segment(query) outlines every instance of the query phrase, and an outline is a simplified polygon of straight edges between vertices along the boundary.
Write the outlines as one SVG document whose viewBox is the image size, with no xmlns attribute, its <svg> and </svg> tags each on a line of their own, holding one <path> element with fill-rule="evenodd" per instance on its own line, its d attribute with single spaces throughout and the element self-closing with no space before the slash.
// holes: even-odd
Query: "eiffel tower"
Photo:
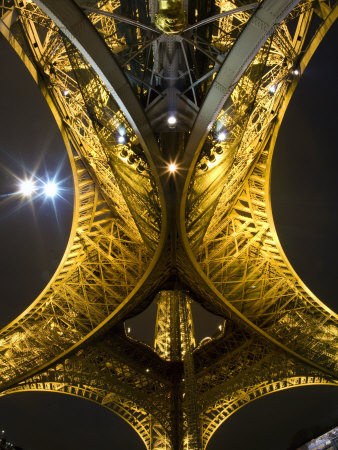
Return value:
<svg viewBox="0 0 338 450">
<path fill-rule="evenodd" d="M 315 297 L 292 269 L 279 243 L 271 212 L 270 189 L 271 160 L 278 132 L 289 101 L 311 57 L 337 17 L 338 7 L 335 1 L 264 0 L 259 2 L 216 0 L 0 0 L 0 32 L 12 46 L 40 88 L 54 116 L 64 140 L 73 173 L 75 198 L 72 228 L 65 254 L 56 272 L 39 297 L 20 316 L 0 331 L 0 375 L 1 395 L 29 391 L 50 391 L 78 396 L 94 401 L 122 417 L 135 429 L 148 450 L 204 450 L 216 429 L 243 405 L 270 393 L 303 385 L 337 385 L 337 315 Z M 130 336 L 124 322 L 145 310 L 154 301 L 157 305 L 154 345 L 150 347 Z M 193 301 L 223 319 L 218 333 L 196 345 L 191 308 Z"/>
</svg>

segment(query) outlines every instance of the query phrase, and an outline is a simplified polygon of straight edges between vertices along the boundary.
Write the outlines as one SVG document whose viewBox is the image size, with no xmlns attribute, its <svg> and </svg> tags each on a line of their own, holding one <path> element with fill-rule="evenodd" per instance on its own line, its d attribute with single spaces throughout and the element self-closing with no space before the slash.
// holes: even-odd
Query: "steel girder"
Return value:
<svg viewBox="0 0 338 450">
<path fill-rule="evenodd" d="M 153 160 L 158 163 L 161 160 L 157 143 L 150 125 L 126 78 L 109 50 L 76 3 L 68 0 L 62 0 L 58 2 L 37 0 L 36 3 L 53 21 L 57 25 L 73 44 L 81 53 L 99 76 L 121 109 L 140 140 L 149 158 L 149 162 Z"/>
<path fill-rule="evenodd" d="M 186 191 L 190 182 L 191 172 L 196 163 L 199 153 L 208 134 L 225 102 L 230 95 L 238 81 L 266 41 L 285 18 L 290 11 L 299 3 L 299 0 L 282 1 L 269 0 L 261 3 L 257 10 L 254 14 L 227 56 L 209 90 L 197 117 L 190 135 L 186 148 L 184 164 L 185 169 L 190 173 L 185 181 L 184 187 L 184 191 Z M 181 205 L 181 209 L 185 209 L 185 195 L 183 194 Z"/>
<path fill-rule="evenodd" d="M 50 19 L 36 13 L 34 5 L 28 3 L 28 8 L 22 7 L 21 26 L 14 10 L 10 10 L 2 17 L 1 31 L 19 55 L 40 87 L 54 115 L 64 138 L 73 171 L 75 196 L 73 225 L 68 245 L 58 270 L 46 288 L 31 306 L 17 319 L 3 329 L 1 334 L 2 352 L 2 384 L 7 385 L 41 369 L 93 334 L 123 310 L 132 298 L 138 303 L 147 296 L 159 284 L 167 269 L 158 262 L 159 253 L 156 249 L 159 241 L 163 248 L 164 237 L 161 233 L 161 208 L 155 204 L 160 201 L 156 193 L 156 183 L 151 181 L 147 160 L 143 160 L 144 173 L 139 174 L 112 153 L 105 150 L 105 145 L 115 138 L 114 129 L 119 125 L 129 126 L 121 112 L 112 104 L 96 76 L 88 69 L 89 80 L 81 86 L 70 73 L 77 70 L 76 63 L 84 70 L 85 64 L 76 51 L 72 51 L 73 65 L 69 57 L 61 35 L 50 24 Z M 105 111 L 106 116 L 99 115 L 99 109 L 94 104 L 91 110 L 87 110 L 84 99 L 90 88 L 94 97 L 96 88 L 100 94 L 101 110 Z M 136 210 L 131 213 L 124 198 L 136 196 L 142 209 L 143 222 L 138 221 Z M 45 24 L 49 29 L 44 41 L 40 41 L 36 20 Z M 141 178 L 148 186 L 145 196 L 132 186 Z M 94 129 L 100 119 L 100 131 L 107 130 L 102 139 Z M 150 225 L 149 232 L 142 233 L 142 226 L 147 218 Z M 154 220 L 145 217 L 144 209 L 152 212 Z M 114 144 L 117 154 L 126 147 Z M 155 268 L 154 279 L 147 276 Z M 153 185 L 154 197 L 148 196 Z M 143 285 L 142 292 L 138 290 L 137 284 Z"/>
<path fill-rule="evenodd" d="M 53 5 L 51 1 L 38 2 L 60 29 L 30 2 L 19 2 L 17 8 L 24 34 L 15 25 L 15 12 L 8 12 L 2 23 L 1 31 L 16 49 L 41 87 L 60 125 L 75 151 L 69 146 L 70 159 L 81 180 L 75 180 L 77 200 L 71 240 L 59 270 L 46 290 L 26 313 L 4 330 L 3 359 L 9 370 L 4 386 L 14 386 L 5 392 L 20 389 L 52 389 L 59 358 L 64 378 L 56 389 L 86 396 L 90 390 L 100 403 L 115 403 L 113 409 L 135 427 L 149 448 L 165 448 L 171 425 L 165 425 L 162 396 L 155 394 L 148 405 L 137 394 L 132 405 L 123 384 L 129 378 L 124 372 L 121 379 L 107 376 L 104 381 L 106 402 L 98 391 L 95 371 L 108 358 L 96 343 L 90 344 L 92 362 L 74 350 L 90 337 L 106 332 L 109 326 L 138 311 L 171 273 L 174 267 L 201 303 L 226 317 L 231 332 L 226 337 L 235 344 L 233 350 L 219 338 L 193 352 L 195 372 L 191 376 L 195 389 L 191 408 L 197 408 L 203 432 L 203 449 L 213 432 L 227 416 L 248 401 L 272 391 L 301 384 L 332 383 L 332 342 L 324 346 L 320 336 L 314 339 L 295 320 L 294 312 L 305 299 L 300 322 L 306 320 L 308 329 L 319 315 L 318 327 L 324 327 L 323 340 L 334 335 L 334 315 L 307 291 L 292 271 L 282 253 L 269 214 L 269 173 L 274 140 L 291 91 L 286 69 L 273 71 L 263 87 L 266 92 L 273 80 L 279 83 L 276 95 L 265 104 L 256 100 L 262 86 L 255 81 L 254 67 L 278 66 L 278 54 L 271 64 L 271 49 L 279 48 L 294 64 L 302 48 L 313 10 L 311 3 L 303 2 L 294 42 L 277 30 L 273 38 L 268 38 L 295 2 L 262 2 L 249 21 L 224 61 L 199 113 L 186 146 L 182 147 L 180 163 L 181 175 L 176 178 L 177 192 L 160 169 L 164 162 L 148 121 L 114 56 L 79 7 L 73 2 L 64 0 Z M 210 125 L 227 111 L 225 101 L 230 100 L 241 115 L 241 101 L 251 82 L 255 94 L 245 104 L 246 129 L 253 129 L 255 155 L 243 172 L 244 177 L 234 177 L 236 189 L 231 186 L 231 203 L 222 202 L 228 196 L 226 181 L 222 186 L 199 239 L 194 240 L 187 197 L 205 156 L 205 143 L 216 129 Z M 116 139 L 117 128 L 122 123 L 132 140 L 125 150 L 145 166 L 146 176 L 136 188 L 135 172 L 122 164 Z M 311 54 L 336 16 L 337 10 L 322 6 L 318 12 L 325 21 L 300 64 L 303 71 Z M 109 290 L 112 270 L 120 270 L 126 258 L 141 266 L 117 276 L 113 291 Z M 263 294 L 258 309 L 253 308 L 255 297 L 245 297 L 244 292 L 257 281 Z M 45 340 L 36 346 L 36 329 L 30 326 L 37 316 L 44 326 Z M 129 281 L 117 302 L 97 301 L 105 296 L 115 298 L 121 278 Z M 276 120 L 250 121 L 253 110 L 265 120 L 262 105 Z M 40 39 L 36 22 L 49 28 L 47 40 Z M 135 258 L 134 235 L 139 235 L 137 246 L 149 255 Z M 180 238 L 176 240 L 176 230 L 171 230 L 171 242 L 165 243 L 169 228 L 176 220 Z M 138 198 L 141 204 L 154 209 L 145 220 L 137 203 Z M 196 370 L 203 357 L 216 371 Z M 132 378 L 150 380 L 153 376 L 139 375 L 143 370 L 137 367 Z M 80 369 L 66 369 L 66 353 L 72 352 L 69 359 Z M 76 335 L 69 336 L 69 315 L 77 328 Z M 32 347 L 38 365 L 24 358 Z M 91 366 L 91 387 L 88 391 L 84 383 Z M 224 172 L 232 175 L 232 162 L 224 165 Z M 90 268 L 76 250 L 89 256 Z M 55 343 L 53 353 L 47 352 L 47 341 Z M 212 151 L 224 152 L 225 146 L 216 144 Z M 79 225 L 83 217 L 90 222 L 87 229 Z M 237 141 L 238 156 L 246 157 Z M 130 225 L 133 229 L 126 245 L 126 235 Z M 157 433 L 157 444 L 152 443 L 151 433 Z M 183 388 L 176 379 L 175 394 Z M 89 315 L 82 315 L 91 288 L 87 304 Z M 138 404 L 141 419 L 134 420 Z M 126 371 L 131 370 L 132 362 L 126 361 Z M 149 420 L 149 409 L 158 420 Z M 140 142 L 144 155 L 135 150 Z M 14 38 L 13 33 L 20 39 L 25 51 Z M 120 213 L 119 221 L 113 222 L 115 213 Z M 222 226 L 222 232 L 217 234 L 218 221 Z M 285 341 L 286 328 L 291 341 Z M 242 358 L 237 357 L 239 348 L 243 351 Z M 293 90 L 297 77 L 290 81 Z M 113 252 L 116 240 L 121 242 Z M 70 284 L 68 274 L 75 277 Z M 278 359 L 286 363 L 278 367 Z M 167 205 L 172 207 L 168 218 Z M 76 267 L 68 263 L 77 260 Z"/>
<path fill-rule="evenodd" d="M 198 284 L 198 290 L 206 282 L 228 311 L 247 321 L 263 334 L 290 351 L 318 367 L 325 365 L 331 371 L 336 371 L 335 348 L 335 332 L 337 325 L 337 316 L 310 292 L 291 268 L 280 246 L 273 223 L 270 202 L 270 169 L 274 142 L 287 104 L 291 95 L 286 94 L 288 83 L 284 78 L 284 92 L 283 83 L 279 81 L 280 97 L 276 96 L 274 103 L 267 107 L 270 116 L 282 111 L 278 119 L 269 119 L 251 143 L 244 139 L 243 154 L 237 153 L 237 164 L 229 174 L 217 199 L 217 205 L 210 222 L 206 222 L 203 242 L 194 242 L 193 235 L 182 232 L 182 242 L 193 266 L 203 281 Z M 323 30 L 327 30 L 337 13 L 337 5 L 313 38 L 309 51 L 312 52 L 323 36 Z M 180 224 L 185 228 L 189 218 L 189 210 L 181 211 Z M 305 24 L 298 27 L 298 33 L 302 33 L 302 39 L 309 22 L 305 16 Z M 195 163 L 192 180 L 197 179 L 200 171 Z M 291 88 L 292 93 L 300 77 L 296 77 Z M 210 291 L 208 306 L 212 309 L 212 295 Z M 305 347 L 300 336 L 312 344 Z M 191 283 L 192 275 L 185 271 L 186 278 Z M 303 57 L 309 62 L 307 51 Z M 186 267 L 186 263 L 181 263 L 182 271 Z M 202 294 L 207 298 L 207 288 Z M 261 88 L 269 89 L 269 83 Z M 299 64 L 304 70 L 304 62 Z M 326 349 L 327 342 L 331 350 Z M 257 113 L 251 110 L 254 117 Z M 292 311 L 297 311 L 294 316 Z"/>
<path fill-rule="evenodd" d="M 149 450 L 169 450 L 181 447 L 198 449 L 205 448 L 215 430 L 232 414 L 246 404 L 262 396 L 288 388 L 309 385 L 335 385 L 334 380 L 323 376 L 322 372 L 314 370 L 254 333 L 245 332 L 234 323 L 227 321 L 226 326 L 211 340 L 201 343 L 191 354 L 184 341 L 181 348 L 185 351 L 184 361 L 160 359 L 150 348 L 127 337 L 121 327 L 113 328 L 108 333 L 51 366 L 47 369 L 4 391 L 1 395 L 34 391 L 62 393 L 86 398 L 111 410 L 128 422 L 139 435 Z M 190 408 L 198 414 L 197 430 L 200 426 L 200 442 L 193 445 Z M 161 302 L 177 297 L 177 291 L 167 292 L 161 294 Z M 175 425 L 177 419 L 181 421 L 181 443 L 174 444 L 178 429 Z M 159 310 L 159 321 L 171 319 L 167 311 Z M 185 392 L 184 399 L 177 403 L 177 392 Z M 191 327 L 185 336 L 190 340 L 192 336 Z M 186 296 L 182 291 L 178 295 L 182 301 Z M 178 408 L 183 408 L 185 415 L 181 417 Z M 193 393 L 189 399 L 188 383 Z M 178 308 L 185 307 L 182 302 Z M 187 364 L 190 357 L 192 364 Z M 184 324 L 184 313 L 181 319 Z"/>
<path fill-rule="evenodd" d="M 123 329 L 118 329 L 101 339 L 57 363 L 46 370 L 27 379 L 13 388 L 3 392 L 3 395 L 31 391 L 43 391 L 68 394 L 85 398 L 105 407 L 117 414 L 133 427 L 143 441 L 147 448 L 153 448 L 152 443 L 161 439 L 171 440 L 166 432 L 171 433 L 170 418 L 169 398 L 173 382 L 170 378 L 170 372 L 167 365 L 146 346 L 132 341 L 124 335 Z"/>
</svg>

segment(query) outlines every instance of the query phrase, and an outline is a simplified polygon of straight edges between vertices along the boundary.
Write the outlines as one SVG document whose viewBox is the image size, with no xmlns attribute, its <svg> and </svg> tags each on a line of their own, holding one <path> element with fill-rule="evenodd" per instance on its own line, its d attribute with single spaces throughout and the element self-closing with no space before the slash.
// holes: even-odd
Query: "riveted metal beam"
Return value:
<svg viewBox="0 0 338 450">
<path fill-rule="evenodd" d="M 235 312 L 235 315 L 271 341 L 302 361 L 326 373 L 335 376 L 332 372 L 306 357 L 291 349 L 286 345 L 283 344 L 253 323 L 232 304 L 225 299 L 211 282 L 207 276 L 203 273 L 192 252 L 185 234 L 185 210 L 181 209 L 180 213 L 182 240 L 184 244 L 185 250 L 196 272 L 201 278 L 199 289 L 205 284 L 203 295 L 207 298 L 208 296 L 206 284 L 211 291 L 228 307 L 230 316 Z M 327 17 L 325 21 L 320 27 L 317 32 L 300 62 L 299 66 L 303 72 L 312 55 L 333 22 L 337 14 L 336 7 Z M 272 139 L 268 148 L 272 149 L 278 134 L 280 124 L 288 103 L 300 77 L 296 77 L 291 84 L 288 92 L 285 97 L 278 116 L 275 130 L 272 134 Z M 335 315 L 326 306 L 317 299 L 315 299 L 312 293 L 301 283 L 303 287 L 311 296 L 318 305 L 318 307 L 329 313 Z M 269 223 L 273 225 L 270 202 L 270 194 L 269 190 L 266 194 L 268 208 L 270 212 Z M 272 152 L 270 152 L 268 166 L 270 171 Z M 279 244 L 277 236 L 274 229 L 274 239 Z M 281 255 L 287 261 L 283 251 L 279 248 Z M 185 196 L 183 196 L 182 204 L 185 200 Z M 269 187 L 269 182 L 264 185 Z M 193 170 L 193 164 L 190 169 Z M 298 276 L 296 280 L 300 281 Z"/>
<path fill-rule="evenodd" d="M 241 76 L 252 61 L 262 46 L 289 12 L 299 3 L 299 0 L 265 0 L 261 4 L 250 20 L 224 61 L 203 103 L 196 119 L 185 150 L 184 156 L 181 167 L 188 171 L 184 185 L 180 208 L 181 217 L 184 217 L 184 213 L 187 190 L 191 179 L 192 172 L 204 142 L 210 130 L 212 125 L 224 103 L 231 93 Z"/>
<path fill-rule="evenodd" d="M 150 162 L 158 162 L 160 157 L 157 143 L 150 125 L 139 102 L 126 77 L 109 49 L 89 21 L 81 9 L 71 0 L 60 0 L 56 2 L 52 0 L 37 0 L 36 3 L 55 23 L 71 42 L 81 53 L 99 76 L 125 115 L 138 137 Z M 156 171 L 153 163 L 153 169 L 156 177 Z"/>
</svg>

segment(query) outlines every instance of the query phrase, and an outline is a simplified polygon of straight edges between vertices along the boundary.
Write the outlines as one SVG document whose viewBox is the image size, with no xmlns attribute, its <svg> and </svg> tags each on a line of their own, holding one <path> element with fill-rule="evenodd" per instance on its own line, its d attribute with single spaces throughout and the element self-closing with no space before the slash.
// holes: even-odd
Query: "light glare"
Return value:
<svg viewBox="0 0 338 450">
<path fill-rule="evenodd" d="M 20 193 L 25 196 L 29 196 L 34 192 L 35 188 L 34 182 L 31 180 L 26 180 L 20 183 Z"/>
<path fill-rule="evenodd" d="M 168 120 L 168 124 L 171 125 L 177 124 L 176 123 L 177 121 L 175 116 L 171 115 L 173 116 L 169 116 Z"/>
<path fill-rule="evenodd" d="M 118 140 L 119 143 L 121 144 L 125 143 L 125 137 L 121 135 L 119 135 Z"/>
<path fill-rule="evenodd" d="M 169 170 L 171 173 L 175 172 L 177 168 L 175 163 L 171 163 L 169 166 Z"/>
<path fill-rule="evenodd" d="M 57 193 L 57 186 L 55 182 L 48 182 L 44 187 L 44 191 L 46 196 L 50 197 L 54 197 Z"/>
<path fill-rule="evenodd" d="M 224 141 L 226 138 L 226 133 L 223 131 L 219 133 L 217 137 L 217 140 L 220 141 Z"/>
</svg>

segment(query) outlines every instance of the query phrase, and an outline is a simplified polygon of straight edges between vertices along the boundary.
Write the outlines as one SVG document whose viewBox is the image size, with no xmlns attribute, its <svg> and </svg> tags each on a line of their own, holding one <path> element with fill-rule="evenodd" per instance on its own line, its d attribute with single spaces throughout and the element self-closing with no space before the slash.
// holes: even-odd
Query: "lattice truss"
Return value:
<svg viewBox="0 0 338 450">
<path fill-rule="evenodd" d="M 247 22 L 257 4 L 244 5 L 240 2 L 216 1 L 214 5 L 210 2 L 189 2 L 187 12 L 188 22 L 199 26 L 189 26 L 179 35 L 167 35 L 160 32 L 153 24 L 155 16 L 158 11 L 157 2 L 151 1 L 125 3 L 113 0 L 97 2 L 93 1 L 77 0 L 77 4 L 81 7 L 120 63 L 143 104 L 147 107 L 168 95 L 167 90 L 174 85 L 179 98 L 196 107 L 200 104 L 221 64 Z M 216 17 L 218 13 L 223 13 L 224 17 Z M 214 19 L 209 21 L 214 14 Z M 224 15 L 228 12 L 229 16 Z"/>
<path fill-rule="evenodd" d="M 139 148 L 137 139 L 125 118 L 97 76 L 78 52 L 65 39 L 54 24 L 31 2 L 16 2 L 16 9 L 3 7 L 1 31 L 29 67 L 34 78 L 47 87 L 46 96 L 51 108 L 59 122 L 68 147 L 74 178 L 75 200 L 74 215 L 71 236 L 63 259 L 56 273 L 46 288 L 34 303 L 16 320 L 0 332 L 1 353 L 0 360 L 1 382 L 5 383 L 48 361 L 76 343 L 97 327 L 121 305 L 146 271 L 159 237 L 161 216 L 157 191 L 145 156 L 135 152 L 132 148 Z M 124 145 L 117 142 L 120 135 L 126 136 Z"/>
<path fill-rule="evenodd" d="M 298 360 L 251 331 L 245 331 L 233 322 L 227 321 L 220 331 L 208 341 L 204 341 L 196 348 L 194 342 L 193 328 L 189 323 L 191 295 L 186 291 L 161 291 L 158 296 L 159 305 L 168 304 L 166 309 L 159 309 L 158 315 L 156 339 L 161 341 L 167 332 L 160 322 L 175 319 L 176 338 L 169 341 L 171 359 L 163 359 L 162 349 L 155 343 L 159 357 L 148 347 L 126 336 L 123 329 L 118 327 L 59 362 L 48 369 L 32 376 L 5 391 L 1 395 L 31 391 L 46 391 L 73 395 L 85 398 L 108 408 L 128 422 L 140 436 L 148 449 L 167 450 L 177 448 L 177 439 L 182 443 L 182 450 L 205 448 L 211 436 L 224 420 L 245 404 L 263 395 L 288 388 L 307 385 L 325 385 L 334 384 L 334 380 Z"/>
<path fill-rule="evenodd" d="M 196 449 L 205 448 L 214 431 L 234 412 L 246 403 L 270 392 L 296 386 L 318 384 L 334 384 L 335 380 L 296 358 L 255 333 L 249 328 L 245 329 L 228 319 L 216 335 L 204 341 L 196 348 L 190 306 L 192 299 L 191 294 L 186 291 L 174 290 L 176 291 L 161 291 L 157 296 L 158 307 L 155 337 L 155 350 L 162 358 L 171 362 L 179 360 L 183 362 L 182 374 L 174 392 L 182 392 L 181 402 L 176 404 L 176 415 L 182 409 L 182 443 L 184 449 Z"/>
<path fill-rule="evenodd" d="M 157 277 L 175 261 L 174 275 L 199 294 L 197 299 L 227 318 L 225 327 L 208 342 L 195 347 L 193 324 L 189 303 L 192 294 L 186 290 L 160 291 L 157 296 L 158 311 L 155 335 L 155 351 L 125 336 L 121 328 L 110 327 L 127 315 L 114 315 L 132 295 L 151 262 L 164 227 L 159 197 L 158 178 L 125 116 L 93 69 L 50 19 L 31 1 L 1 1 L 0 30 L 18 53 L 40 85 L 65 137 L 74 174 L 75 196 L 74 220 L 70 239 L 64 258 L 50 283 L 30 308 L 0 332 L 0 371 L 3 394 L 31 390 L 62 392 L 87 398 L 111 409 L 133 426 L 150 450 L 203 449 L 219 425 L 242 405 L 270 392 L 306 384 L 332 384 L 336 382 L 328 373 L 335 371 L 337 360 L 337 317 L 305 287 L 290 266 L 280 246 L 273 223 L 270 204 L 269 181 L 273 145 L 287 100 L 290 85 L 298 78 L 299 62 L 316 29 L 331 13 L 331 2 L 302 1 L 260 49 L 219 113 L 198 158 L 187 194 L 185 217 L 186 233 L 193 256 L 188 255 L 181 241 L 176 241 L 174 258 L 162 243 L 162 261 L 153 271 L 151 280 Z M 164 36 L 153 26 L 157 2 L 78 0 L 78 4 L 126 72 L 151 121 L 150 109 L 158 101 L 183 101 L 197 113 L 218 71 L 257 7 L 244 1 L 188 2 L 188 27 L 178 36 Z M 79 343 L 95 333 L 109 319 L 110 328 L 81 347 L 75 348 Z M 139 296 L 143 301 L 151 290 L 137 288 Z M 196 276 L 193 257 L 206 277 Z M 134 301 L 128 314 L 136 313 L 141 302 Z M 224 302 L 219 304 L 214 287 Z M 216 139 L 222 132 L 227 139 Z"/>
<path fill-rule="evenodd" d="M 202 443 L 200 434 L 199 415 L 197 407 L 197 395 L 194 362 L 192 353 L 195 346 L 194 328 L 190 304 L 192 300 L 189 292 L 182 290 L 177 289 L 168 291 L 160 291 L 155 298 L 158 304 L 157 315 L 155 330 L 154 349 L 161 358 L 172 363 L 183 362 L 183 366 L 180 369 L 172 395 L 176 400 L 174 408 L 171 412 L 171 416 L 176 425 L 175 433 L 167 433 L 171 440 L 171 445 L 163 448 L 177 448 L 182 447 L 184 450 L 201 448 Z"/>
<path fill-rule="evenodd" d="M 170 432 L 172 427 L 168 406 L 171 402 L 172 382 L 168 376 L 169 372 L 166 364 L 162 361 L 148 348 L 140 344 L 136 344 L 125 337 L 123 330 L 111 333 L 102 340 L 79 350 L 73 355 L 65 359 L 62 363 L 58 363 L 48 370 L 25 380 L 13 388 L 3 392 L 2 395 L 27 391 L 46 391 L 73 395 L 85 398 L 108 408 L 128 422 L 136 431 L 142 439 L 147 448 L 166 449 L 165 443 L 171 442 L 166 431 Z"/>
<path fill-rule="evenodd" d="M 186 213 L 186 225 L 190 244 L 202 270 L 227 301 L 249 319 L 288 347 L 333 370 L 337 367 L 338 332 L 336 315 L 318 300 L 304 285 L 292 269 L 282 250 L 273 224 L 270 201 L 270 171 L 274 139 L 280 123 L 279 111 L 285 110 L 286 94 L 291 82 L 299 75 L 298 63 L 314 32 L 309 32 L 311 20 L 318 21 L 318 16 L 314 17 L 313 2 L 302 2 L 292 13 L 260 50 L 219 114 L 202 150 L 190 185 Z M 221 132 L 226 134 L 226 140 L 215 144 L 215 135 Z M 325 13 L 317 11 L 324 19 L 332 11 L 326 3 Z"/>
<path fill-rule="evenodd" d="M 283 389 L 305 385 L 328 384 L 335 382 L 317 370 L 290 356 L 259 336 L 241 329 L 231 321 L 227 321 L 226 325 L 214 339 L 196 349 L 194 353 L 195 366 L 196 388 L 198 395 L 198 408 L 200 412 L 201 431 L 204 449 L 215 431 L 228 417 L 245 404 L 250 402 L 261 396 Z"/>
<path fill-rule="evenodd" d="M 156 352 L 165 360 L 174 361 L 181 360 L 189 349 L 195 347 L 194 330 L 191 308 L 186 303 L 186 293 L 179 291 L 179 295 L 176 291 L 161 291 L 156 295 L 155 300 L 158 304 L 155 331 L 154 347 Z M 187 320 L 183 322 L 182 317 L 187 314 Z"/>
</svg>

